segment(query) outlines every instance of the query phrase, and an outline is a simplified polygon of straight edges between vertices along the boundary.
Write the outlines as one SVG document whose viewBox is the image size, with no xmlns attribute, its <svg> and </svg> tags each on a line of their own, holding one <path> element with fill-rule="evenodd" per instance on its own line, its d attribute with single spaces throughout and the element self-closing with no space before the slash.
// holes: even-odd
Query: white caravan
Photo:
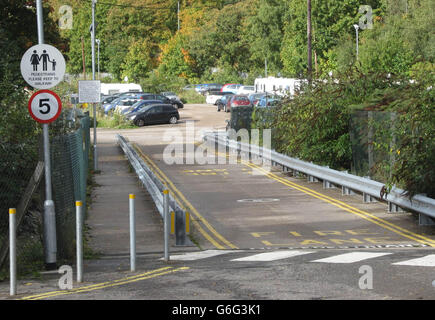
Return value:
<svg viewBox="0 0 435 320">
<path fill-rule="evenodd" d="M 112 95 L 117 93 L 134 92 L 142 92 L 142 88 L 139 84 L 129 83 L 101 83 L 101 94 L 104 95 Z"/>
</svg>

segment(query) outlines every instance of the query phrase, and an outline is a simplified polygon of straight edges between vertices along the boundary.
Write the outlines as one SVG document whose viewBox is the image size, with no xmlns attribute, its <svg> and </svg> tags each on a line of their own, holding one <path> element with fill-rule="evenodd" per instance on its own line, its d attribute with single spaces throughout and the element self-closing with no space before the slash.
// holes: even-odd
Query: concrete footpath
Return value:
<svg viewBox="0 0 435 320">
<path fill-rule="evenodd" d="M 129 193 L 136 194 L 135 206 L 136 210 L 136 248 L 138 253 L 163 252 L 163 222 L 151 198 L 138 179 L 135 173 L 131 170 L 122 150 L 117 143 L 115 132 L 99 130 L 97 137 L 98 147 L 98 168 L 101 172 L 94 175 L 94 181 L 96 185 L 93 189 L 91 202 L 86 223 L 89 228 L 89 244 L 92 250 L 103 255 L 118 255 L 129 254 Z"/>
<path fill-rule="evenodd" d="M 146 290 L 133 294 L 119 293 L 115 290 L 100 290 L 101 288 L 122 285 L 130 277 L 136 275 L 136 281 L 140 280 L 141 273 L 156 269 L 157 272 L 162 268 L 171 270 L 154 276 L 166 275 L 173 272 L 172 262 L 163 262 L 164 241 L 163 222 L 150 196 L 130 167 L 127 160 L 117 142 L 116 135 L 120 131 L 108 130 L 99 130 L 97 135 L 98 149 L 98 167 L 99 173 L 94 174 L 94 186 L 85 224 L 85 235 L 88 241 L 88 245 L 97 256 L 93 258 L 84 260 L 83 276 L 85 281 L 79 285 L 76 281 L 76 269 L 75 260 L 72 266 L 74 290 L 59 291 L 59 281 L 62 275 L 56 271 L 42 272 L 37 278 L 31 277 L 18 279 L 16 296 L 9 296 L 9 281 L 0 283 L 0 300 L 28 299 L 32 300 L 47 299 L 91 299 L 151 299 L 157 296 L 148 294 Z M 130 193 L 135 194 L 137 271 L 132 273 L 130 269 L 129 197 Z M 198 247 L 175 247 L 175 239 L 171 235 L 170 240 L 170 252 L 197 251 Z M 76 294 L 75 289 L 84 291 Z"/>
</svg>

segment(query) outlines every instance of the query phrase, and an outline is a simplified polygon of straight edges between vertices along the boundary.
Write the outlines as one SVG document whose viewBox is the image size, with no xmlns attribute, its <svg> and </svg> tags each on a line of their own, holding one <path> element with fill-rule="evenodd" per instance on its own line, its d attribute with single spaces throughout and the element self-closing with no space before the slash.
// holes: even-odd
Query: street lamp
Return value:
<svg viewBox="0 0 435 320">
<path fill-rule="evenodd" d="M 95 40 L 97 44 L 97 57 L 98 73 L 98 78 L 100 81 L 100 39 L 97 39 Z"/>
<path fill-rule="evenodd" d="M 359 57 L 359 46 L 358 42 L 359 44 L 358 37 L 359 25 L 357 24 L 355 24 L 353 25 L 356 31 L 356 58 L 358 61 Z"/>
</svg>

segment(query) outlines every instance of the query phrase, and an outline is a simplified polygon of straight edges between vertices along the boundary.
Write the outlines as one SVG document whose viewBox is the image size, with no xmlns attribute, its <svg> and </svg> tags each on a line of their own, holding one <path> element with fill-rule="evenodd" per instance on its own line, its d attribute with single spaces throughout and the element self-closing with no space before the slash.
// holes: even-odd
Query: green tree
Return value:
<svg viewBox="0 0 435 320">
<path fill-rule="evenodd" d="M 150 56 L 150 46 L 146 40 L 140 40 L 135 42 L 130 45 L 129 50 L 121 67 L 122 69 L 122 75 L 123 77 L 127 76 L 130 81 L 138 82 L 142 78 L 150 71 L 152 70 L 152 60 Z"/>
</svg>

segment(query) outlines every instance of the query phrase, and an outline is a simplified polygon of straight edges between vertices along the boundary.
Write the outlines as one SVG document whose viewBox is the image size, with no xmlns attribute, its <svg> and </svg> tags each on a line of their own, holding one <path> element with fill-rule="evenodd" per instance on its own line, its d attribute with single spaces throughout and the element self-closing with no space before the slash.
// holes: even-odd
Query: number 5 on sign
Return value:
<svg viewBox="0 0 435 320">
<path fill-rule="evenodd" d="M 37 122 L 42 123 L 49 123 L 55 121 L 59 116 L 61 112 L 62 103 L 58 95 L 50 90 L 40 90 L 33 94 L 30 99 L 28 105 L 29 113 Z"/>
</svg>

